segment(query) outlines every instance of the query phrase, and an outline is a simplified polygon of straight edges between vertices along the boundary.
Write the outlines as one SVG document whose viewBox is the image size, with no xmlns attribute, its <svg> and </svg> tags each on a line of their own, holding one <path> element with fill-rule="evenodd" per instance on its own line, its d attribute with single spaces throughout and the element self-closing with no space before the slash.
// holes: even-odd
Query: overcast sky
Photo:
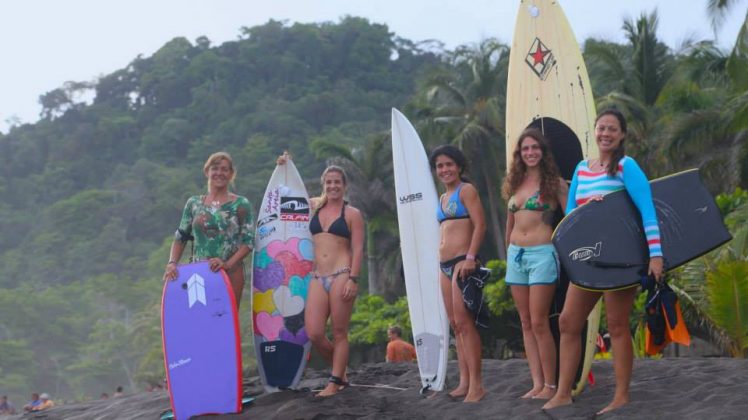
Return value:
<svg viewBox="0 0 748 420">
<path fill-rule="evenodd" d="M 304 22 L 336 21 L 344 15 L 363 16 L 373 22 L 384 23 L 399 36 L 413 40 L 438 39 L 449 47 L 477 42 L 486 37 L 495 37 L 510 44 L 520 0 L 174 0 L 132 0 L 128 1 L 78 0 L 4 0 L 0 14 L 0 46 L 0 131 L 7 132 L 11 120 L 27 123 L 37 121 L 39 112 L 38 96 L 60 86 L 67 81 L 89 81 L 124 67 L 139 54 L 148 56 L 174 37 L 183 36 L 192 41 L 205 34 L 215 45 L 238 38 L 240 27 L 260 25 L 271 19 Z M 707 0 L 560 0 L 578 40 L 594 37 L 624 43 L 621 27 L 624 17 L 636 17 L 657 7 L 660 19 L 658 36 L 671 47 L 678 47 L 686 38 L 715 39 L 706 11 Z M 737 7 L 716 34 L 719 45 L 725 49 L 731 49 L 745 15 L 746 2 L 738 2 Z"/>
</svg>

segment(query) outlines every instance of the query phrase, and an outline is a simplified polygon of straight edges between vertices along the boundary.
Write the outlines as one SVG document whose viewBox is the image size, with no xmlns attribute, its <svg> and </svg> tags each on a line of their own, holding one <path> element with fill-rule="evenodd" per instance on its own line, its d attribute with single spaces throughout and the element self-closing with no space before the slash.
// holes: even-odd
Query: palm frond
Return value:
<svg viewBox="0 0 748 420">
<path fill-rule="evenodd" d="M 708 0 L 707 5 L 707 12 L 711 20 L 711 25 L 714 32 L 716 34 L 719 28 L 723 24 L 725 18 L 734 5 L 740 2 L 740 0 Z"/>
<path fill-rule="evenodd" d="M 744 349 L 748 349 L 748 261 L 725 261 L 718 266 L 716 271 L 707 274 L 707 287 L 710 305 L 709 309 L 710 317 L 731 338 L 730 349 L 734 357 L 742 357 Z"/>
<path fill-rule="evenodd" d="M 308 145 L 318 158 L 329 158 L 338 156 L 352 161 L 356 161 L 351 153 L 351 149 L 345 146 L 322 139 L 316 139 Z"/>
<path fill-rule="evenodd" d="M 727 70 L 736 88 L 741 91 L 748 90 L 748 71 L 745 70 L 748 68 L 748 12 L 747 10 L 745 19 L 737 37 L 735 45 L 729 58 L 727 64 Z"/>
<path fill-rule="evenodd" d="M 725 107 L 730 117 L 731 115 L 728 127 L 732 132 L 748 131 L 748 89 L 737 95 L 728 102 Z"/>
</svg>

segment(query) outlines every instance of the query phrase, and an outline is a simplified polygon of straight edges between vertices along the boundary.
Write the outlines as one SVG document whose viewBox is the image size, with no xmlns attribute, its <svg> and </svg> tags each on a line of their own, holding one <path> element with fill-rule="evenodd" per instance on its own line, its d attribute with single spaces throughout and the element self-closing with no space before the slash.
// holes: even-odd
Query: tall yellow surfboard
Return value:
<svg viewBox="0 0 748 420">
<path fill-rule="evenodd" d="M 532 126 L 539 128 L 549 140 L 555 158 L 563 177 L 570 182 L 575 167 L 581 159 L 597 157 L 597 149 L 594 136 L 594 120 L 596 112 L 589 79 L 579 46 L 558 1 L 554 0 L 521 0 L 516 23 L 509 62 L 506 115 L 506 145 L 507 169 L 510 165 L 518 137 L 525 128 Z M 593 359 L 600 318 L 600 301 L 587 319 L 587 332 L 583 337 L 581 366 L 574 388 L 575 396 L 584 389 Z"/>
</svg>

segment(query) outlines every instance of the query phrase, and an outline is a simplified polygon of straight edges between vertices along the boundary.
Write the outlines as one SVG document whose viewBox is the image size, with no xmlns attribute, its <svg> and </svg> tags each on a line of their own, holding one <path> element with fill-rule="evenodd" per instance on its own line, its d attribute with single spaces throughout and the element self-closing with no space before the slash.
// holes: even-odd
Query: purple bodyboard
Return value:
<svg viewBox="0 0 748 420">
<path fill-rule="evenodd" d="M 173 414 L 177 420 L 186 420 L 195 415 L 208 414 L 236 413 L 241 411 L 242 377 L 239 325 L 234 294 L 227 276 L 223 270 L 211 272 L 206 261 L 178 266 L 179 274 L 177 280 L 165 282 L 162 298 L 162 337 L 166 372 Z"/>
</svg>

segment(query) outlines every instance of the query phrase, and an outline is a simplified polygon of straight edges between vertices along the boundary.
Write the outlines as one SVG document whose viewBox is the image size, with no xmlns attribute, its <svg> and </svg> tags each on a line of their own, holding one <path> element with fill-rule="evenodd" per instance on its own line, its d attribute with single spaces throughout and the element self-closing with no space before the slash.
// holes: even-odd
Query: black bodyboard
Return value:
<svg viewBox="0 0 748 420">
<path fill-rule="evenodd" d="M 572 283 L 586 289 L 597 290 L 613 290 L 637 284 L 648 269 L 648 249 L 640 214 L 626 191 L 622 190 L 606 195 L 602 201 L 593 201 L 576 209 L 565 217 L 553 233 L 553 243 L 560 260 Z M 659 226 L 666 269 L 673 269 L 718 247 L 731 239 L 715 201 L 702 182 L 696 168 L 654 180 L 650 183 Z"/>
</svg>

